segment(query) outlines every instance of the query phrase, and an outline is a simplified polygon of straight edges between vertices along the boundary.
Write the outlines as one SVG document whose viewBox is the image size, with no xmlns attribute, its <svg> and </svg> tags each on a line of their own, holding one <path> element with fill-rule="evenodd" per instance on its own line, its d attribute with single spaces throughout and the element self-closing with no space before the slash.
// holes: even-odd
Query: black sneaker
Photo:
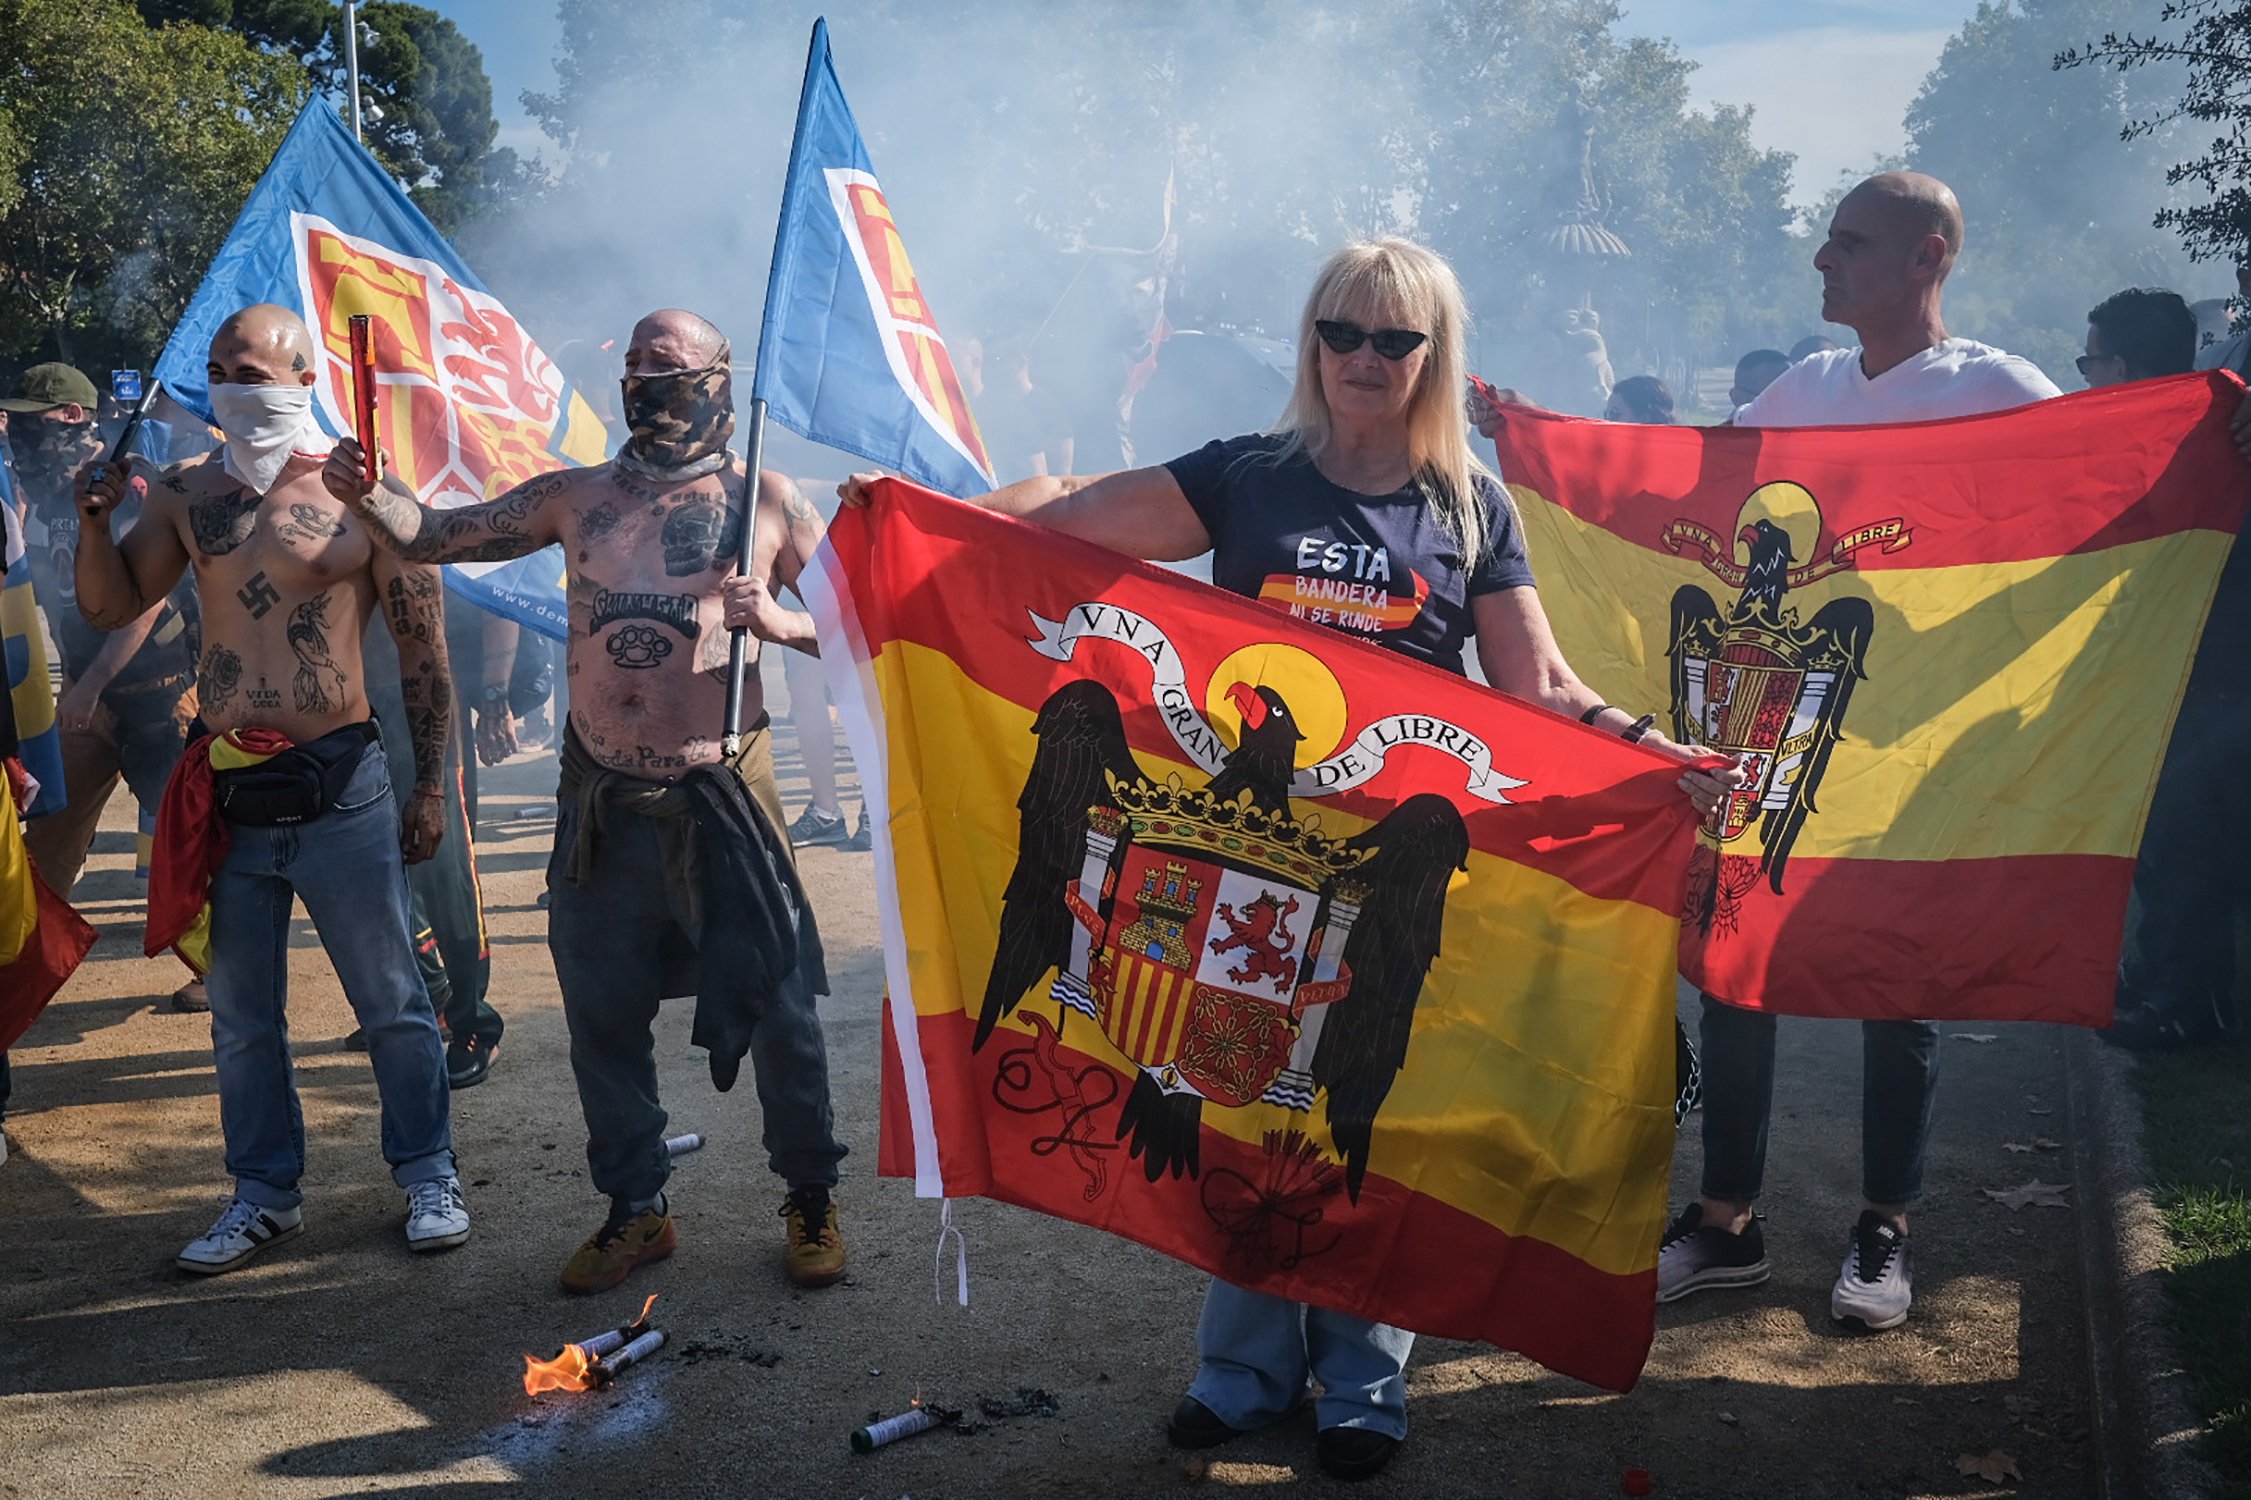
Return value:
<svg viewBox="0 0 2251 1500">
<path fill-rule="evenodd" d="M 788 835 L 793 846 L 801 848 L 844 844 L 850 836 L 846 823 L 840 813 L 825 812 L 816 806 L 810 806 L 789 826 Z"/>
<path fill-rule="evenodd" d="M 447 1050 L 447 1069 L 450 1086 L 456 1090 L 471 1087 L 483 1081 L 497 1058 L 497 1042 L 480 1037 L 473 1036 L 452 1043 Z"/>
<path fill-rule="evenodd" d="M 841 846 L 845 850 L 855 852 L 868 852 L 872 847 L 872 837 L 867 808 L 864 802 L 860 809 L 857 825 L 853 833 Z"/>
<path fill-rule="evenodd" d="M 1762 1219 L 1755 1214 L 1740 1234 L 1702 1224 L 1700 1202 L 1686 1206 L 1665 1233 L 1659 1253 L 1657 1302 L 1668 1303 L 1706 1289 L 1752 1286 L 1766 1281 L 1771 1273 L 1763 1248 Z"/>
<path fill-rule="evenodd" d="M 1232 1427 L 1201 1402 L 1192 1397 L 1183 1397 L 1168 1421 L 1166 1431 L 1168 1441 L 1175 1449 L 1200 1450 L 1218 1446 L 1243 1435 L 1243 1430 Z"/>
</svg>

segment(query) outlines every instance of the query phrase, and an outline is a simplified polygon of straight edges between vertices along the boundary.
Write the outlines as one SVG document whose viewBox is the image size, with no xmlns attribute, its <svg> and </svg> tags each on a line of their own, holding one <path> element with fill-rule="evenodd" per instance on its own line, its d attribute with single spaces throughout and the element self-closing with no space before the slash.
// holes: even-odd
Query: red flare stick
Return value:
<svg viewBox="0 0 2251 1500">
<path fill-rule="evenodd" d="M 378 451 L 376 429 L 376 372 L 369 315 L 351 315 L 349 319 L 350 350 L 354 382 L 355 434 L 363 452 L 363 478 L 371 488 L 378 482 Z"/>
</svg>

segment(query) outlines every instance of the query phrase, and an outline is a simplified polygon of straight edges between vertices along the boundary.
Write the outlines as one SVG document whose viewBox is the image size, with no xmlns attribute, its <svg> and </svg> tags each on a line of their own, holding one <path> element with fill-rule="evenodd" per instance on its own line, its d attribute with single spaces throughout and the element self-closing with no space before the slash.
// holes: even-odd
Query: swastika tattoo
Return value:
<svg viewBox="0 0 2251 1500">
<path fill-rule="evenodd" d="M 237 600 L 253 619 L 262 619 L 282 597 L 263 570 L 251 578 L 236 594 Z"/>
</svg>

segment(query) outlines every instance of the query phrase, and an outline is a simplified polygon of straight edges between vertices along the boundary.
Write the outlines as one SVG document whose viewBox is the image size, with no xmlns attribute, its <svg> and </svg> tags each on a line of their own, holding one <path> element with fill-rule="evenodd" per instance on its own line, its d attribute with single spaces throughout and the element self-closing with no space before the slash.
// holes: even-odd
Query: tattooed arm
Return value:
<svg viewBox="0 0 2251 1500">
<path fill-rule="evenodd" d="M 437 567 L 404 562 L 380 553 L 373 561 L 373 574 L 386 622 L 398 648 L 402 694 L 415 760 L 414 806 L 409 809 L 409 835 L 426 804 L 439 816 L 447 742 L 451 729 L 453 697 L 450 665 L 444 631 L 442 588 Z"/>
<path fill-rule="evenodd" d="M 572 478 L 566 471 L 539 476 L 484 504 L 439 511 L 423 506 L 403 484 L 386 474 L 372 490 L 365 485 L 360 449 L 354 439 L 344 438 L 334 448 L 321 477 L 330 493 L 353 509 L 382 549 L 411 563 L 501 561 L 524 557 L 560 539 L 552 501 L 569 487 Z"/>
<path fill-rule="evenodd" d="M 760 475 L 759 494 L 750 522 L 759 528 L 751 574 L 729 577 L 722 587 L 723 623 L 728 629 L 747 628 L 756 638 L 818 656 L 818 643 L 810 614 L 783 606 L 775 594 L 782 587 L 794 587 L 825 531 L 820 518 L 788 478 L 767 470 Z"/>
<path fill-rule="evenodd" d="M 178 528 L 187 485 L 179 465 L 167 471 L 149 489 L 140 523 L 119 543 L 111 534 L 111 517 L 122 500 L 132 463 L 110 465 L 98 481 L 89 475 L 75 497 L 83 519 L 75 566 L 78 606 L 88 623 L 102 630 L 122 630 L 153 611 L 183 576 L 190 561 Z"/>
</svg>

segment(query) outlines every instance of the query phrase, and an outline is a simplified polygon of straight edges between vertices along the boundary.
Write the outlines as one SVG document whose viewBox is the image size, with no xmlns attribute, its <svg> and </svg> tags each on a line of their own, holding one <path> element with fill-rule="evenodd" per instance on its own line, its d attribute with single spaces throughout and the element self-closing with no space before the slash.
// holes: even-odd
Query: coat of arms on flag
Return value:
<svg viewBox="0 0 2251 1500">
<path fill-rule="evenodd" d="M 2226 426 L 2243 393 L 2232 375 L 2203 373 L 2091 391 L 1987 416 L 1880 427 L 1705 429 L 1606 424 L 1511 408 L 1499 450 L 1560 644 L 1586 678 L 1670 711 L 1674 736 L 1738 755 L 1750 776 L 1702 831 L 1682 906 L 1682 973 L 1716 997 L 1755 1009 L 1844 1017 L 2109 1022 L 2133 866 L 2151 793 L 2207 609 L 2251 492 Z"/>
<path fill-rule="evenodd" d="M 803 581 L 871 809 L 889 981 L 880 1167 L 932 1197 L 979 1193 L 1129 1236 L 1244 1286 L 1434 1333 L 1494 1341 L 1600 1385 L 1630 1386 L 1649 1347 L 1676 1083 L 1672 1040 L 1679 906 L 1697 823 L 1672 760 L 1262 605 L 895 481 L 880 483 L 873 507 L 843 511 Z"/>
</svg>

